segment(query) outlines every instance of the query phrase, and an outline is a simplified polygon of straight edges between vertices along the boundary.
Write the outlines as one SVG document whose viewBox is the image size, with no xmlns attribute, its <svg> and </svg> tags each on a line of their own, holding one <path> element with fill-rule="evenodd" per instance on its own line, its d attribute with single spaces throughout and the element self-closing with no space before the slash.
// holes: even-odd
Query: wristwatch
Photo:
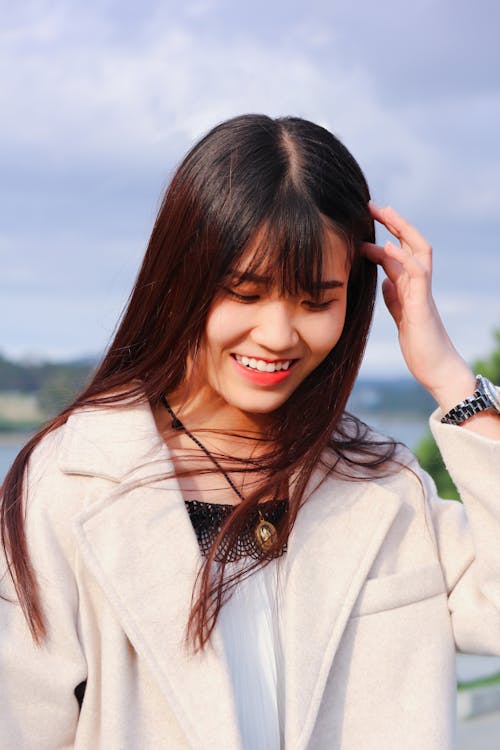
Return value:
<svg viewBox="0 0 500 750">
<path fill-rule="evenodd" d="M 459 425 L 474 415 L 483 411 L 491 409 L 495 413 L 500 415 L 500 388 L 496 386 L 480 374 L 476 374 L 476 388 L 472 396 L 465 399 L 450 410 L 441 418 L 441 422 L 454 425 Z"/>
</svg>

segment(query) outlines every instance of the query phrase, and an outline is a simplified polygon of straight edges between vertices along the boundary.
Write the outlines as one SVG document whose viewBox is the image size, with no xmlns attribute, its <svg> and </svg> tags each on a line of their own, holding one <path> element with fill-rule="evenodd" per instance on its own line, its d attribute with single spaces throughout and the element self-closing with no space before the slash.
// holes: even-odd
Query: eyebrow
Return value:
<svg viewBox="0 0 500 750">
<path fill-rule="evenodd" d="M 270 286 L 270 278 L 256 274 L 252 272 L 243 271 L 243 272 L 232 271 L 229 273 L 231 280 L 236 286 L 246 282 L 250 282 L 264 286 Z M 344 282 L 339 280 L 331 279 L 319 282 L 314 285 L 317 290 L 329 289 L 334 289 L 344 287 Z"/>
</svg>

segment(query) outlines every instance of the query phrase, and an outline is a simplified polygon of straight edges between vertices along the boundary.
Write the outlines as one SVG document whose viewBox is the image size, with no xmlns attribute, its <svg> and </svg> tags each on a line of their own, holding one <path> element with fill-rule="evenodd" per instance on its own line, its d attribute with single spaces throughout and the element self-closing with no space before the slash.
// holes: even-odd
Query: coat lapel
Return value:
<svg viewBox="0 0 500 750">
<path fill-rule="evenodd" d="M 197 540 L 176 480 L 164 478 L 173 472 L 167 449 L 158 433 L 149 406 L 143 405 L 119 409 L 81 412 L 70 418 L 61 451 L 60 466 L 66 472 L 104 477 L 117 485 L 107 484 L 108 492 L 75 519 L 75 531 L 82 558 L 113 607 L 125 633 L 136 651 L 149 667 L 185 733 L 189 746 L 198 750 L 219 750 L 223 747 L 240 748 L 241 744 L 232 688 L 221 637 L 216 625 L 210 646 L 194 656 L 185 650 L 184 641 L 194 581 L 202 561 Z"/>
<path fill-rule="evenodd" d="M 218 629 L 212 636 L 212 646 L 195 655 L 189 654 L 184 645 L 185 630 L 190 610 L 192 589 L 201 560 L 197 541 L 182 499 L 174 483 L 165 481 L 159 486 L 141 486 L 124 493 L 122 489 L 78 518 L 76 527 L 83 558 L 114 608 L 125 632 L 136 651 L 146 662 L 182 726 L 191 748 L 217 750 L 222 747 L 240 748 L 240 741 L 229 673 Z"/>
<path fill-rule="evenodd" d="M 314 726 L 330 669 L 353 606 L 383 541 L 400 507 L 400 499 L 393 493 L 373 482 L 367 483 L 349 482 L 330 479 L 323 483 L 301 509 L 289 541 L 284 623 L 286 746 L 298 750 L 306 748 Z"/>
</svg>

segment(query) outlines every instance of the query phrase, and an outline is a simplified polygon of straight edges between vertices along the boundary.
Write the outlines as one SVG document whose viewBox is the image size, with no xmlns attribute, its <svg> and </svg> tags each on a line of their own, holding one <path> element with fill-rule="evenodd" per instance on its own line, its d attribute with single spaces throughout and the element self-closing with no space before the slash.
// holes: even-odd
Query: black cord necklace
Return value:
<svg viewBox="0 0 500 750">
<path fill-rule="evenodd" d="M 179 431 L 183 431 L 205 454 L 213 463 L 223 476 L 229 485 L 242 502 L 245 499 L 230 477 L 217 460 L 201 442 L 200 440 L 191 433 L 179 419 L 170 406 L 164 393 L 161 397 L 162 402 L 172 418 L 172 428 Z M 259 521 L 254 530 L 254 537 L 258 547 L 263 552 L 268 552 L 275 547 L 278 538 L 278 534 L 275 526 L 270 521 L 265 519 L 262 514 L 261 509 L 257 508 L 259 516 Z M 276 500 L 277 492 L 274 498 Z"/>
</svg>

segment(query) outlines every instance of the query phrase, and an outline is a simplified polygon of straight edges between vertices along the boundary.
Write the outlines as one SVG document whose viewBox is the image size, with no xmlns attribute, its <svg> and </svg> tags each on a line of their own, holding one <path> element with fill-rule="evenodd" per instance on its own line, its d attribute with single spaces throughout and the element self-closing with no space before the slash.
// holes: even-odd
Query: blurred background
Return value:
<svg viewBox="0 0 500 750">
<path fill-rule="evenodd" d="M 378 204 L 390 203 L 411 220 L 433 244 L 435 255 L 434 292 L 447 328 L 463 356 L 500 382 L 500 302 L 498 291 L 500 279 L 500 47 L 498 40 L 500 5 L 496 0 L 417 0 L 413 2 L 255 1 L 243 4 L 226 0 L 161 1 L 23 0 L 22 4 L 0 0 L 0 261 L 0 478 L 29 431 L 64 404 L 83 383 L 107 344 L 124 305 L 144 251 L 162 192 L 178 162 L 193 142 L 220 120 L 245 112 L 302 116 L 325 125 L 344 142 L 360 162 Z M 429 440 L 422 441 L 433 402 L 407 377 L 393 324 L 380 299 L 360 379 L 350 405 L 353 411 L 418 451 L 423 463 L 434 472 L 444 496 L 454 495 Z M 481 688 L 500 674 L 500 663 L 490 660 L 459 667 L 461 684 Z M 469 731 L 478 720 L 470 719 L 461 731 Z"/>
</svg>

